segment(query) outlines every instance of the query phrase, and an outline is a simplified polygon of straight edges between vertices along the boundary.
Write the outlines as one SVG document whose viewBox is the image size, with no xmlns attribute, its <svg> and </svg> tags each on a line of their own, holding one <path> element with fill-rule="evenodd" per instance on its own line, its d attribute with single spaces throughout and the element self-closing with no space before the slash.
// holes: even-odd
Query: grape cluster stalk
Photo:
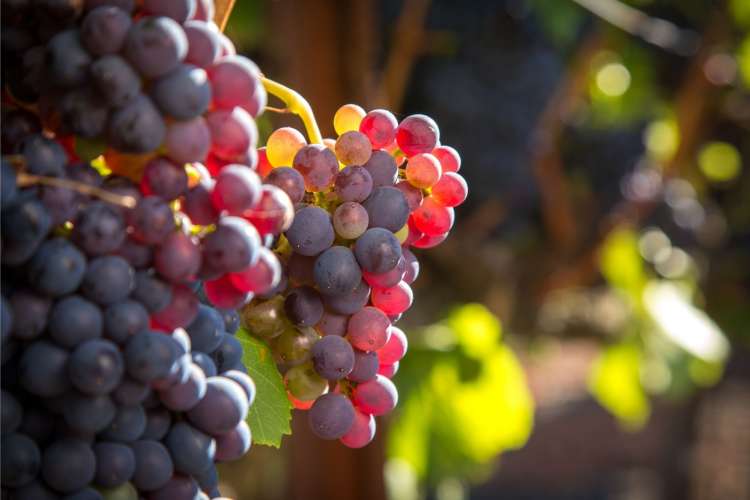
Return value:
<svg viewBox="0 0 750 500">
<path fill-rule="evenodd" d="M 393 113 L 379 108 L 368 112 L 355 104 L 346 104 L 335 113 L 333 125 L 339 137 L 309 144 L 298 130 L 286 126 L 273 132 L 259 154 L 258 171 L 265 185 L 274 185 L 285 192 L 296 208 L 293 222 L 275 242 L 274 250 L 282 261 L 281 279 L 272 281 L 270 271 L 258 285 L 265 290 L 241 310 L 242 325 L 252 334 L 268 343 L 282 372 L 290 401 L 296 409 L 307 410 L 311 430 L 322 439 L 338 439 L 346 446 L 359 449 L 375 438 L 376 417 L 389 413 L 397 405 L 398 391 L 391 380 L 407 350 L 408 339 L 395 324 L 413 303 L 411 285 L 419 274 L 419 263 L 411 248 L 426 249 L 444 242 L 454 223 L 454 208 L 464 202 L 468 194 L 467 184 L 458 172 L 462 161 L 456 149 L 440 144 L 438 125 L 426 115 L 410 115 L 399 123 Z"/>
<path fill-rule="evenodd" d="M 213 22 L 213 0 L 24 0 L 3 3 L 2 171 L 0 200 L 2 211 L 2 473 L 0 479 L 4 499 L 195 499 L 220 497 L 215 463 L 239 459 L 250 449 L 252 438 L 246 417 L 257 391 L 243 364 L 237 309 L 263 292 L 259 280 L 275 285 L 281 275 L 279 258 L 268 247 L 293 222 L 293 203 L 281 188 L 263 184 L 256 170 L 258 164 L 256 116 L 265 109 L 266 93 L 258 67 L 240 54 Z"/>
</svg>

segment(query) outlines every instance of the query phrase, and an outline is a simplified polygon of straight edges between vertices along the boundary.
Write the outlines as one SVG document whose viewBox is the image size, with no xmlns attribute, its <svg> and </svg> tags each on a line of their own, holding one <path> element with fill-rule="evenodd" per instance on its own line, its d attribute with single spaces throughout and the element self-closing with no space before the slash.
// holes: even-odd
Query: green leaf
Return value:
<svg viewBox="0 0 750 500">
<path fill-rule="evenodd" d="M 480 359 L 499 342 L 501 335 L 501 326 L 499 320 L 483 305 L 476 303 L 471 303 L 459 307 L 453 310 L 447 320 L 447 326 L 452 329 L 458 342 L 469 357 Z"/>
<path fill-rule="evenodd" d="M 278 447 L 280 446 L 283 435 L 290 435 L 291 406 L 287 396 L 281 375 L 275 363 L 271 352 L 267 345 L 261 341 L 250 336 L 243 328 L 236 335 L 243 347 L 243 363 L 255 383 L 257 390 L 255 401 L 248 413 L 247 422 L 251 429 L 254 443 Z"/>
<path fill-rule="evenodd" d="M 650 412 L 650 404 L 641 384 L 640 375 L 642 356 L 640 349 L 632 343 L 621 343 L 607 348 L 595 363 L 589 381 L 589 389 L 598 402 L 619 419 L 626 426 L 634 429 L 638 428 L 644 424 Z"/>
<path fill-rule="evenodd" d="M 601 251 L 600 264 L 602 274 L 611 285 L 625 292 L 635 304 L 640 303 L 641 295 L 647 280 L 638 246 L 638 237 L 632 229 L 620 229 L 612 232 L 605 242 Z"/>
</svg>

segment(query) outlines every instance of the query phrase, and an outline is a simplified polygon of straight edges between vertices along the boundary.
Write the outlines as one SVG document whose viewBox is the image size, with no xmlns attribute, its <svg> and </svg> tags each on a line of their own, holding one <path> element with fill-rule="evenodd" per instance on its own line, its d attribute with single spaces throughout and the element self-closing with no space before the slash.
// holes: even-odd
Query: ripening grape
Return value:
<svg viewBox="0 0 750 500">
<path fill-rule="evenodd" d="M 347 378 L 355 382 L 364 382 L 373 379 L 378 372 L 379 364 L 379 360 L 378 355 L 374 352 L 368 352 L 355 349 L 354 352 L 354 366 L 352 370 L 348 375 Z"/>
<path fill-rule="evenodd" d="M 157 157 L 146 164 L 141 181 L 141 191 L 146 195 L 152 195 L 160 197 L 166 201 L 170 201 L 181 195 L 187 188 L 188 180 L 184 167 L 176 164 L 163 157 Z"/>
<path fill-rule="evenodd" d="M 453 208 L 444 206 L 431 197 L 426 197 L 421 204 L 412 214 L 413 222 L 417 229 L 429 236 L 437 236 L 448 232 L 453 226 L 455 215 Z"/>
<path fill-rule="evenodd" d="M 391 326 L 391 334 L 386 344 L 380 349 L 376 351 L 377 357 L 382 365 L 387 365 L 397 363 L 403 358 L 407 351 L 408 347 L 408 340 L 404 332 L 399 328 L 395 326 Z"/>
<path fill-rule="evenodd" d="M 185 121 L 176 121 L 169 124 L 166 131 L 165 142 L 166 154 L 169 158 L 177 163 L 184 163 L 202 161 L 206 158 L 211 147 L 211 133 L 206 121 L 203 117 L 197 117 L 193 119 Z"/>
<path fill-rule="evenodd" d="M 216 444 L 215 461 L 221 462 L 237 460 L 247 453 L 251 446 L 251 430 L 247 423 L 243 420 L 233 429 L 226 433 L 221 435 L 216 438 Z"/>
<path fill-rule="evenodd" d="M 448 207 L 454 207 L 463 203 L 468 195 L 468 187 L 466 181 L 459 174 L 452 172 L 447 172 L 442 175 L 440 179 L 432 188 L 431 193 L 431 197 L 441 204 Z"/>
<path fill-rule="evenodd" d="M 210 303 L 219 308 L 226 309 L 232 309 L 241 307 L 252 299 L 253 295 L 252 293 L 240 291 L 233 284 L 228 274 L 213 280 L 206 280 L 204 283 L 204 291 Z"/>
<path fill-rule="evenodd" d="M 143 8 L 145 12 L 153 15 L 166 16 L 181 24 L 193 16 L 196 10 L 196 4 L 195 0 L 143 0 Z"/>
<path fill-rule="evenodd" d="M 350 430 L 340 438 L 341 443 L 350 448 L 362 448 L 371 442 L 375 436 L 376 428 L 376 423 L 374 417 L 370 414 L 364 413 L 355 408 L 355 416 Z"/>
<path fill-rule="evenodd" d="M 461 158 L 457 151 L 450 146 L 438 146 L 431 152 L 440 162 L 443 172 L 459 172 L 461 165 Z"/>
<path fill-rule="evenodd" d="M 323 295 L 323 300 L 325 307 L 332 312 L 343 315 L 351 315 L 358 311 L 367 304 L 370 296 L 370 288 L 364 280 L 349 294 L 338 296 Z"/>
<path fill-rule="evenodd" d="M 398 178 L 398 168 L 394 159 L 387 151 L 377 150 L 372 152 L 370 159 L 363 165 L 371 175 L 373 187 L 387 186 L 391 186 L 395 184 Z"/>
<path fill-rule="evenodd" d="M 324 394 L 328 388 L 328 382 L 317 373 L 311 362 L 307 362 L 290 368 L 284 375 L 284 380 L 287 390 L 292 396 L 301 401 L 311 401 Z"/>
<path fill-rule="evenodd" d="M 373 305 L 389 315 L 396 315 L 404 312 L 412 305 L 413 299 L 413 294 L 411 288 L 404 282 L 402 281 L 389 288 L 380 288 L 374 287 L 371 298 Z"/>
<path fill-rule="evenodd" d="M 242 314 L 241 318 L 243 326 L 255 335 L 267 340 L 277 337 L 290 328 L 289 322 L 284 315 L 284 297 L 278 295 L 267 301 L 258 302 L 249 304 L 242 309 Z"/>
<path fill-rule="evenodd" d="M 377 227 L 384 228 L 392 232 L 396 232 L 405 225 L 409 216 L 409 205 L 402 191 L 394 187 L 389 187 L 383 186 L 374 189 L 369 197 L 363 202 L 362 206 L 367 210 L 369 223 L 370 228 Z"/>
<path fill-rule="evenodd" d="M 124 52 L 129 61 L 133 64 L 145 78 L 156 78 L 164 75 L 174 70 L 185 57 L 187 53 L 187 39 L 180 25 L 169 17 L 144 17 L 137 21 L 130 30 L 125 43 Z"/>
<path fill-rule="evenodd" d="M 285 232 L 287 238 L 294 251 L 302 255 L 309 256 L 317 255 L 327 248 L 331 246 L 335 237 L 330 215 L 324 210 L 315 206 L 307 206 L 297 211 L 293 222 L 289 229 Z"/>
<path fill-rule="evenodd" d="M 204 69 L 186 64 L 181 64 L 169 73 L 154 81 L 150 90 L 150 94 L 157 105 L 165 114 L 179 120 L 187 120 L 202 115 L 208 108 L 212 95 L 212 86 Z"/>
<path fill-rule="evenodd" d="M 293 204 L 301 202 L 305 193 L 304 177 L 298 171 L 290 167 L 278 167 L 271 170 L 264 179 L 264 183 L 276 186 L 285 192 Z"/>
<path fill-rule="evenodd" d="M 358 349 L 364 351 L 376 351 L 385 345 L 389 337 L 391 323 L 385 313 L 375 307 L 367 306 L 353 314 L 349 320 L 347 331 L 347 337 L 352 345 Z"/>
<path fill-rule="evenodd" d="M 394 115 L 389 111 L 382 109 L 376 109 L 369 112 L 362 120 L 359 126 L 359 131 L 365 134 L 369 139 L 372 144 L 372 147 L 377 149 L 386 147 L 394 141 L 398 122 Z"/>
<path fill-rule="evenodd" d="M 233 273 L 228 276 L 234 287 L 240 291 L 251 292 L 258 294 L 263 293 L 271 289 L 277 285 L 281 278 L 281 267 L 277 257 L 271 251 L 264 247 L 259 248 L 259 257 L 257 262 L 238 273 Z"/>
<path fill-rule="evenodd" d="M 372 145 L 366 135 L 358 131 L 348 131 L 339 136 L 335 144 L 335 152 L 339 161 L 345 165 L 363 165 L 368 161 L 372 153 Z"/>
<path fill-rule="evenodd" d="M 241 107 L 236 107 L 228 110 L 218 109 L 209 112 L 206 116 L 206 121 L 210 130 L 212 139 L 212 152 L 219 158 L 228 162 L 244 163 L 241 160 L 247 155 L 249 150 L 255 147 L 258 137 L 258 131 L 254 119 Z"/>
<path fill-rule="evenodd" d="M 371 176 L 367 169 L 358 165 L 352 165 L 346 167 L 337 174 L 335 180 L 335 192 L 342 201 L 347 202 L 351 201 L 358 202 L 364 201 L 371 193 L 373 186 L 373 181 Z"/>
<path fill-rule="evenodd" d="M 340 438 L 347 433 L 353 424 L 355 415 L 353 406 L 347 397 L 340 394 L 330 393 L 318 398 L 309 410 L 308 419 L 312 431 L 319 437 L 323 439 L 336 439 Z"/>
<path fill-rule="evenodd" d="M 351 293 L 360 282 L 362 278 L 362 274 L 359 266 L 353 254 L 349 248 L 341 246 L 334 246 L 321 253 L 316 259 L 313 270 L 313 275 L 316 286 L 323 294 L 334 295 L 342 295 Z"/>
<path fill-rule="evenodd" d="M 406 181 L 401 181 L 395 184 L 395 186 L 398 189 L 403 193 L 406 199 L 409 210 L 411 212 L 418 208 L 422 201 L 424 197 L 422 190 L 413 186 L 410 182 Z"/>
<path fill-rule="evenodd" d="M 447 237 L 449 233 L 447 232 L 442 234 L 436 235 L 429 235 L 425 234 L 420 238 L 413 243 L 412 242 L 412 247 L 425 249 L 426 248 L 431 248 L 438 245 L 444 241 Z"/>
<path fill-rule="evenodd" d="M 354 390 L 352 396 L 352 400 L 357 409 L 364 413 L 379 416 L 389 413 L 396 406 L 398 399 L 398 393 L 394 384 L 387 378 L 381 375 L 377 375 L 375 379 L 359 384 Z"/>
<path fill-rule="evenodd" d="M 209 24 L 200 20 L 189 20 L 183 26 L 188 43 L 188 50 L 184 62 L 206 69 L 215 62 L 219 58 L 221 51 L 221 43 L 218 32 L 209 27 Z"/>
<path fill-rule="evenodd" d="M 284 305 L 284 309 L 290 321 L 298 326 L 313 326 L 321 319 L 323 312 L 323 304 L 320 295 L 317 291 L 312 288 L 307 286 L 303 286 L 292 290 L 286 297 Z"/>
<path fill-rule="evenodd" d="M 296 129 L 289 127 L 283 127 L 274 131 L 268 138 L 266 145 L 266 152 L 268 160 L 272 166 L 276 167 L 285 166 L 292 166 L 296 154 L 307 143 L 303 135 Z"/>
<path fill-rule="evenodd" d="M 314 329 L 304 327 L 299 329 L 291 327 L 284 330 L 282 334 L 274 339 L 271 345 L 274 356 L 278 363 L 282 363 L 288 366 L 295 366 L 310 360 L 310 350 L 313 344 L 317 341 L 319 337 Z"/>
<path fill-rule="evenodd" d="M 92 82 L 99 94 L 107 104 L 120 108 L 140 95 L 141 83 L 140 77 L 132 66 L 120 56 L 113 54 L 99 58 L 90 65 L 90 75 Z"/>
<path fill-rule="evenodd" d="M 260 238 L 256 229 L 246 221 L 238 217 L 223 217 L 217 224 L 215 230 L 202 239 L 203 260 L 212 268 L 221 272 L 239 272 L 256 263 L 258 258 L 258 251 L 260 247 Z"/>
<path fill-rule="evenodd" d="M 301 147 L 295 155 L 292 164 L 295 170 L 299 171 L 304 178 L 306 191 L 316 192 L 325 190 L 333 185 L 339 169 L 337 157 L 329 149 L 319 144 L 312 144 Z"/>
<path fill-rule="evenodd" d="M 406 270 L 407 262 L 405 257 L 406 249 L 402 249 L 402 257 L 394 268 L 384 273 L 376 274 L 365 272 L 363 272 L 363 277 L 371 287 L 380 289 L 387 288 L 394 286 L 404 277 Z"/>
<path fill-rule="evenodd" d="M 248 400 L 241 386 L 235 382 L 224 377 L 219 376 L 208 378 L 206 395 L 198 404 L 187 413 L 188 420 L 198 429 L 211 435 L 218 435 L 228 432 L 237 426 L 246 417 L 248 409 Z"/>
<path fill-rule="evenodd" d="M 207 69 L 212 86 L 213 96 L 213 105 L 219 109 L 231 109 L 237 106 L 244 108 L 251 116 L 255 117 L 262 111 L 266 101 L 266 92 L 260 81 L 260 71 L 256 65 L 244 56 L 228 56 L 220 59 Z"/>
<path fill-rule="evenodd" d="M 336 112 L 333 119 L 334 128 L 337 134 L 341 135 L 349 131 L 359 130 L 361 120 L 366 116 L 366 111 L 356 104 L 347 104 L 340 107 Z"/>
<path fill-rule="evenodd" d="M 415 281 L 419 274 L 420 267 L 419 262 L 414 254 L 408 249 L 404 247 L 403 251 L 403 255 L 406 263 L 406 268 L 403 280 L 410 285 Z"/>
<path fill-rule="evenodd" d="M 325 311 L 320 321 L 315 326 L 316 331 L 321 335 L 331 335 L 344 336 L 346 333 L 349 317 L 346 315 L 341 315 Z"/>
<path fill-rule="evenodd" d="M 425 115 L 417 114 L 405 118 L 398 126 L 396 132 L 396 142 L 403 153 L 408 157 L 422 153 L 430 153 L 437 145 L 440 139 L 439 130 L 436 123 L 429 117 Z"/>
<path fill-rule="evenodd" d="M 294 216 L 294 209 L 290 200 L 286 193 L 281 189 L 273 185 L 263 185 L 261 191 L 260 200 L 256 205 L 242 214 L 244 218 L 253 224 L 261 235 L 277 235 L 285 231 L 291 226 Z"/>
<path fill-rule="evenodd" d="M 211 194 L 211 198 L 217 211 L 225 210 L 231 215 L 241 215 L 246 211 L 251 209 L 261 200 L 261 182 L 259 176 L 252 170 L 242 165 L 228 165 L 217 174 L 215 184 Z"/>
<path fill-rule="evenodd" d="M 367 210 L 361 204 L 354 202 L 345 202 L 338 207 L 335 211 L 332 219 L 335 232 L 344 239 L 355 239 L 362 235 L 367 230 L 369 223 L 369 218 Z"/>
<path fill-rule="evenodd" d="M 321 376 L 328 380 L 338 380 L 343 378 L 349 374 L 353 369 L 355 361 L 354 352 L 351 345 L 345 338 L 333 335 L 334 336 L 325 336 L 318 340 L 311 348 L 311 358 L 316 371 Z"/>
<path fill-rule="evenodd" d="M 414 186 L 421 189 L 427 189 L 434 185 L 441 178 L 441 169 L 439 161 L 432 154 L 417 154 L 409 158 L 406 169 L 406 179 Z"/>
<path fill-rule="evenodd" d="M 156 250 L 154 256 L 154 267 L 159 274 L 167 280 L 175 283 L 179 283 L 187 281 L 195 277 L 200 270 L 201 260 L 201 251 L 196 239 L 181 232 L 177 231 L 170 234 L 163 243 Z"/>
</svg>

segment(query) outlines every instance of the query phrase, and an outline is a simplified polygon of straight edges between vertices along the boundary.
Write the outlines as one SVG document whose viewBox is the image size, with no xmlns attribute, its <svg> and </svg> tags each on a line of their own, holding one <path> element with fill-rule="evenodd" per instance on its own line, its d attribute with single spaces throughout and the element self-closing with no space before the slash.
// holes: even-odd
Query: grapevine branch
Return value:
<svg viewBox="0 0 750 500">
<path fill-rule="evenodd" d="M 87 195 L 96 197 L 106 202 L 126 208 L 134 208 L 136 204 L 136 199 L 132 196 L 121 195 L 90 185 L 68 179 L 35 175 L 24 172 L 18 172 L 16 178 L 19 186 L 24 187 L 35 185 L 44 185 L 61 188 L 69 189 Z"/>
<path fill-rule="evenodd" d="M 262 82 L 267 92 L 277 97 L 283 101 L 289 111 L 299 116 L 303 122 L 311 144 L 323 144 L 323 138 L 310 105 L 304 97 L 294 90 L 270 79 L 262 77 Z"/>
</svg>

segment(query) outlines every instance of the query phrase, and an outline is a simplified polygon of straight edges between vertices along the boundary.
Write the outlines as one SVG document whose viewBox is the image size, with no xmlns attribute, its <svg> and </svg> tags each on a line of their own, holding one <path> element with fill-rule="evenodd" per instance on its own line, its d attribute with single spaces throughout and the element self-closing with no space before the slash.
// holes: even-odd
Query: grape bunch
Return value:
<svg viewBox="0 0 750 500">
<path fill-rule="evenodd" d="M 295 408 L 307 410 L 312 431 L 323 439 L 338 439 L 347 446 L 355 448 L 367 445 L 375 436 L 375 416 L 385 415 L 395 407 L 399 395 L 391 379 L 407 349 L 407 337 L 395 324 L 413 302 L 411 285 L 419 273 L 419 262 L 409 248 L 431 248 L 445 240 L 454 223 L 454 208 L 467 199 L 468 186 L 459 173 L 460 157 L 452 147 L 440 145 L 438 126 L 426 115 L 411 115 L 399 123 L 392 113 L 378 108 L 367 113 L 358 106 L 349 104 L 340 108 L 333 119 L 338 139 L 326 139 L 323 144 L 307 144 L 303 136 L 293 128 L 281 128 L 271 133 L 265 148 L 260 148 L 258 169 L 266 184 L 281 188 L 295 205 L 294 221 L 274 247 L 283 262 L 282 278 L 272 283 L 270 269 L 257 284 L 261 293 L 241 311 L 243 324 L 250 333 L 268 342 L 283 372 L 289 398 Z"/>
</svg>

